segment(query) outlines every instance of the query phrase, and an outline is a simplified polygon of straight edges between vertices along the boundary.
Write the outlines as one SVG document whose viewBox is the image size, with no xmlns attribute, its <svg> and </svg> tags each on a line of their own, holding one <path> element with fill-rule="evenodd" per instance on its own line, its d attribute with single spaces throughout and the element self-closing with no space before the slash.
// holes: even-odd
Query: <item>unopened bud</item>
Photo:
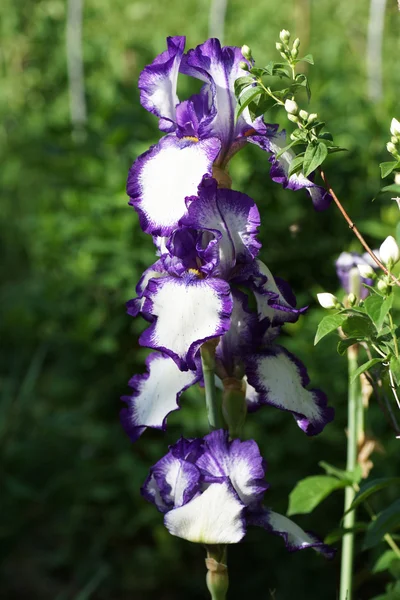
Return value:
<svg viewBox="0 0 400 600">
<path fill-rule="evenodd" d="M 318 116 L 316 113 L 311 113 L 308 118 L 308 123 L 311 123 L 317 120 Z"/>
<path fill-rule="evenodd" d="M 296 123 L 300 122 L 299 121 L 299 118 L 295 115 L 291 114 L 288 114 L 287 116 L 290 121 Z"/>
<path fill-rule="evenodd" d="M 318 293 L 317 296 L 318 301 L 321 306 L 326 309 L 332 309 L 337 307 L 341 305 L 340 304 L 338 300 L 333 294 L 329 293 Z"/>
<path fill-rule="evenodd" d="M 386 294 L 389 288 L 388 284 L 387 283 L 384 279 L 380 279 L 377 284 L 377 286 L 378 290 L 384 294 Z"/>
<path fill-rule="evenodd" d="M 393 136 L 400 136 L 400 123 L 397 119 L 393 118 L 391 122 L 390 131 Z"/>
<path fill-rule="evenodd" d="M 301 111 L 300 109 L 299 115 L 301 119 L 305 121 L 308 120 L 308 112 L 302 109 Z"/>
<path fill-rule="evenodd" d="M 288 43 L 290 38 L 290 32 L 287 30 L 283 29 L 282 31 L 281 29 L 279 36 L 280 40 L 284 43 Z"/>
<path fill-rule="evenodd" d="M 356 304 L 357 300 L 357 299 L 354 293 L 350 293 L 348 296 L 348 302 L 351 307 L 352 307 Z"/>
<path fill-rule="evenodd" d="M 390 142 L 389 141 L 386 145 L 386 147 L 389 153 L 393 154 L 396 153 L 397 149 L 394 143 Z"/>
<path fill-rule="evenodd" d="M 375 273 L 373 269 L 370 265 L 364 264 L 358 264 L 357 266 L 360 274 L 362 278 L 368 279 L 374 278 L 375 274 Z"/>
<path fill-rule="evenodd" d="M 396 185 L 400 185 L 400 173 L 395 173 L 394 180 L 394 181 Z"/>
<path fill-rule="evenodd" d="M 287 99 L 284 106 L 287 113 L 294 115 L 296 115 L 297 114 L 299 109 L 297 103 L 293 100 Z"/>
<path fill-rule="evenodd" d="M 249 46 L 245 45 L 243 45 L 241 49 L 241 52 L 245 59 L 250 60 L 252 59 L 252 52 Z"/>
<path fill-rule="evenodd" d="M 300 45 L 300 39 L 298 38 L 296 38 L 293 43 L 293 49 L 298 49 Z"/>
<path fill-rule="evenodd" d="M 379 250 L 381 260 L 384 264 L 390 268 L 398 262 L 400 258 L 400 251 L 396 241 L 392 236 L 388 236 L 385 240 L 380 247 L 380 252 Z"/>
<path fill-rule="evenodd" d="M 395 136 L 393 134 L 391 137 L 391 142 L 396 145 L 398 142 L 399 140 L 400 139 Z"/>
<path fill-rule="evenodd" d="M 287 59 L 287 54 L 284 52 L 280 52 L 281 57 L 285 59 L 286 61 Z"/>
<path fill-rule="evenodd" d="M 284 49 L 284 45 L 282 43 L 278 42 L 275 45 L 277 50 L 280 52 L 282 52 Z"/>
<path fill-rule="evenodd" d="M 245 71 L 249 71 L 249 67 L 247 63 L 244 61 L 240 61 L 239 64 L 240 69 L 244 70 Z"/>
<path fill-rule="evenodd" d="M 297 48 L 293 48 L 291 52 L 292 59 L 293 58 L 297 58 L 297 57 L 299 53 L 298 49 Z"/>
</svg>

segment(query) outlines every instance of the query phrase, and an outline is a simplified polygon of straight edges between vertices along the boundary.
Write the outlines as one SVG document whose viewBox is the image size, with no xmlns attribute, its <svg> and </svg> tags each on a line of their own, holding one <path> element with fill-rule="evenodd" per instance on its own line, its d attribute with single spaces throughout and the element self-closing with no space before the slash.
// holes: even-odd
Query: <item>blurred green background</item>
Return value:
<svg viewBox="0 0 400 600">
<path fill-rule="evenodd" d="M 189 48 L 208 38 L 210 0 L 113 0 L 85 0 L 83 7 L 83 49 L 87 119 L 84 130 L 72 132 L 66 46 L 67 1 L 63 0 L 2 0 L 0 10 L 0 59 L 2 78 L 0 89 L 1 219 L 1 398 L 0 421 L 1 469 L 0 523 L 1 597 L 5 600 L 121 600 L 207 598 L 203 548 L 171 537 L 163 527 L 161 515 L 141 498 L 139 490 L 149 468 L 180 435 L 202 435 L 207 431 L 201 393 L 188 392 L 181 411 L 170 416 L 168 433 L 148 432 L 133 446 L 118 423 L 119 396 L 127 392 L 126 383 L 133 373 L 142 372 L 146 351 L 136 343 L 144 324 L 125 315 L 124 302 L 132 297 L 141 271 L 155 259 L 150 238 L 141 233 L 135 211 L 127 205 L 124 182 L 133 159 L 158 139 L 157 119 L 140 107 L 136 85 L 141 69 L 165 48 L 166 35 L 187 34 Z M 313 54 L 317 65 L 309 70 L 313 96 L 310 109 L 325 118 L 338 143 L 350 151 L 331 158 L 327 167 L 330 181 L 373 247 L 394 231 L 398 220 L 398 206 L 384 195 L 371 204 L 380 187 L 378 162 L 390 159 L 385 149 L 391 117 L 400 117 L 400 14 L 395 0 L 387 1 L 383 47 L 383 96 L 375 103 L 368 98 L 366 52 L 369 11 L 368 2 L 341 0 L 265 0 L 253 4 L 247 0 L 228 0 L 224 43 L 234 45 L 249 44 L 259 65 L 276 58 L 275 43 L 280 29 L 287 28 L 303 40 L 302 50 Z M 234 186 L 257 200 L 263 218 L 261 256 L 274 273 L 290 281 L 300 305 L 311 304 L 309 314 L 287 330 L 282 342 L 307 363 L 313 386 L 323 387 L 336 409 L 336 420 L 316 439 L 305 437 L 290 415 L 268 407 L 248 419 L 245 437 L 255 437 L 268 461 L 268 504 L 285 513 L 288 493 L 300 478 L 320 472 L 319 459 L 344 467 L 345 454 L 346 360 L 337 356 L 333 337 L 313 349 L 313 336 L 323 311 L 314 303 L 317 291 L 338 291 L 333 261 L 343 249 L 361 250 L 334 206 L 324 214 L 315 213 L 306 193 L 285 191 L 269 180 L 267 156 L 256 148 L 246 148 L 231 164 Z M 311 551 L 287 554 L 281 539 L 254 529 L 242 544 L 230 549 L 231 583 L 230 598 L 336 599 L 340 559 L 328 563 Z M 374 456 L 376 476 L 398 472 L 398 442 L 373 401 L 367 431 L 380 439 L 385 451 Z M 338 491 L 311 515 L 298 517 L 297 523 L 324 536 L 339 524 L 343 499 Z M 385 589 L 385 574 L 371 575 L 371 566 L 382 547 L 357 556 L 357 598 L 367 600 Z M 183 94 L 189 91 L 188 81 L 183 81 Z"/>
</svg>

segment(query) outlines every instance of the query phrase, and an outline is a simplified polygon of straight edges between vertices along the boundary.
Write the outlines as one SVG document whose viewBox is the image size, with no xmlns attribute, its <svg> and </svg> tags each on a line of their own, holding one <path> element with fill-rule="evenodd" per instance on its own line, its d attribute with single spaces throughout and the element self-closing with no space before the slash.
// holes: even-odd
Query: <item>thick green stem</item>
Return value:
<svg viewBox="0 0 400 600">
<path fill-rule="evenodd" d="M 207 554 L 206 565 L 208 570 L 206 580 L 208 589 L 212 600 L 225 600 L 229 584 L 228 569 L 226 563 L 226 557 L 227 551 L 226 546 L 207 546 Z"/>
<path fill-rule="evenodd" d="M 211 430 L 222 428 L 224 427 L 222 416 L 220 403 L 218 401 L 217 392 L 215 384 L 215 345 L 207 343 L 201 347 L 201 356 L 205 393 L 208 421 Z"/>
<path fill-rule="evenodd" d="M 357 354 L 357 346 L 351 346 L 348 351 L 348 369 L 349 381 L 348 404 L 348 435 L 346 471 L 353 472 L 357 464 L 358 443 L 357 439 L 362 425 L 360 418 L 362 414 L 362 401 L 359 377 L 352 381 L 354 373 L 358 367 Z M 341 570 L 340 593 L 340 600 L 352 600 L 353 563 L 354 549 L 354 531 L 344 535 L 342 545 Z M 347 486 L 345 492 L 344 513 L 348 510 L 354 499 L 355 491 L 351 486 Z M 353 529 L 355 522 L 355 509 L 344 516 L 343 527 L 346 529 Z"/>
</svg>

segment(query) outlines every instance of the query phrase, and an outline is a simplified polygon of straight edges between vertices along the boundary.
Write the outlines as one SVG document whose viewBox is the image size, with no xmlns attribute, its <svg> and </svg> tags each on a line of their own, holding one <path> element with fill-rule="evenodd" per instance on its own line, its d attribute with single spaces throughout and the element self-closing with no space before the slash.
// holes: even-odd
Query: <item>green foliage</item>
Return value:
<svg viewBox="0 0 400 600">
<path fill-rule="evenodd" d="M 308 477 L 298 482 L 289 497 L 289 507 L 287 512 L 288 516 L 295 514 L 302 514 L 309 513 L 334 491 L 346 486 L 346 481 L 327 475 L 320 475 Z"/>
<path fill-rule="evenodd" d="M 400 484 L 400 477 L 392 477 L 390 478 L 380 478 L 365 482 L 360 488 L 355 497 L 350 509 L 348 510 L 353 510 L 368 499 L 371 495 L 389 486 L 396 484 Z"/>
<path fill-rule="evenodd" d="M 330 333 L 334 331 L 344 323 L 347 319 L 347 315 L 338 313 L 326 316 L 322 319 L 318 326 L 317 332 L 315 337 L 314 344 L 315 345 L 324 337 Z"/>
<path fill-rule="evenodd" d="M 370 523 L 367 530 L 363 545 L 364 550 L 373 547 L 381 542 L 383 537 L 386 533 L 391 532 L 400 526 L 400 498 L 378 514 L 377 518 Z"/>
</svg>

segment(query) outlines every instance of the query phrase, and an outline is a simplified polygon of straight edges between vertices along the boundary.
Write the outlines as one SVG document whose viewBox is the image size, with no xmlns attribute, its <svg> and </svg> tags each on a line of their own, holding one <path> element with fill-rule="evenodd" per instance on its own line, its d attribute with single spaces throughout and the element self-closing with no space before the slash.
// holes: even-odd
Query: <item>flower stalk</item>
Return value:
<svg viewBox="0 0 400 600">
<path fill-rule="evenodd" d="M 207 587 L 210 593 L 212 600 L 225 600 L 229 584 L 228 569 L 226 564 L 226 546 L 207 546 L 207 557 L 205 561 L 207 568 L 207 575 L 206 577 Z"/>
</svg>

